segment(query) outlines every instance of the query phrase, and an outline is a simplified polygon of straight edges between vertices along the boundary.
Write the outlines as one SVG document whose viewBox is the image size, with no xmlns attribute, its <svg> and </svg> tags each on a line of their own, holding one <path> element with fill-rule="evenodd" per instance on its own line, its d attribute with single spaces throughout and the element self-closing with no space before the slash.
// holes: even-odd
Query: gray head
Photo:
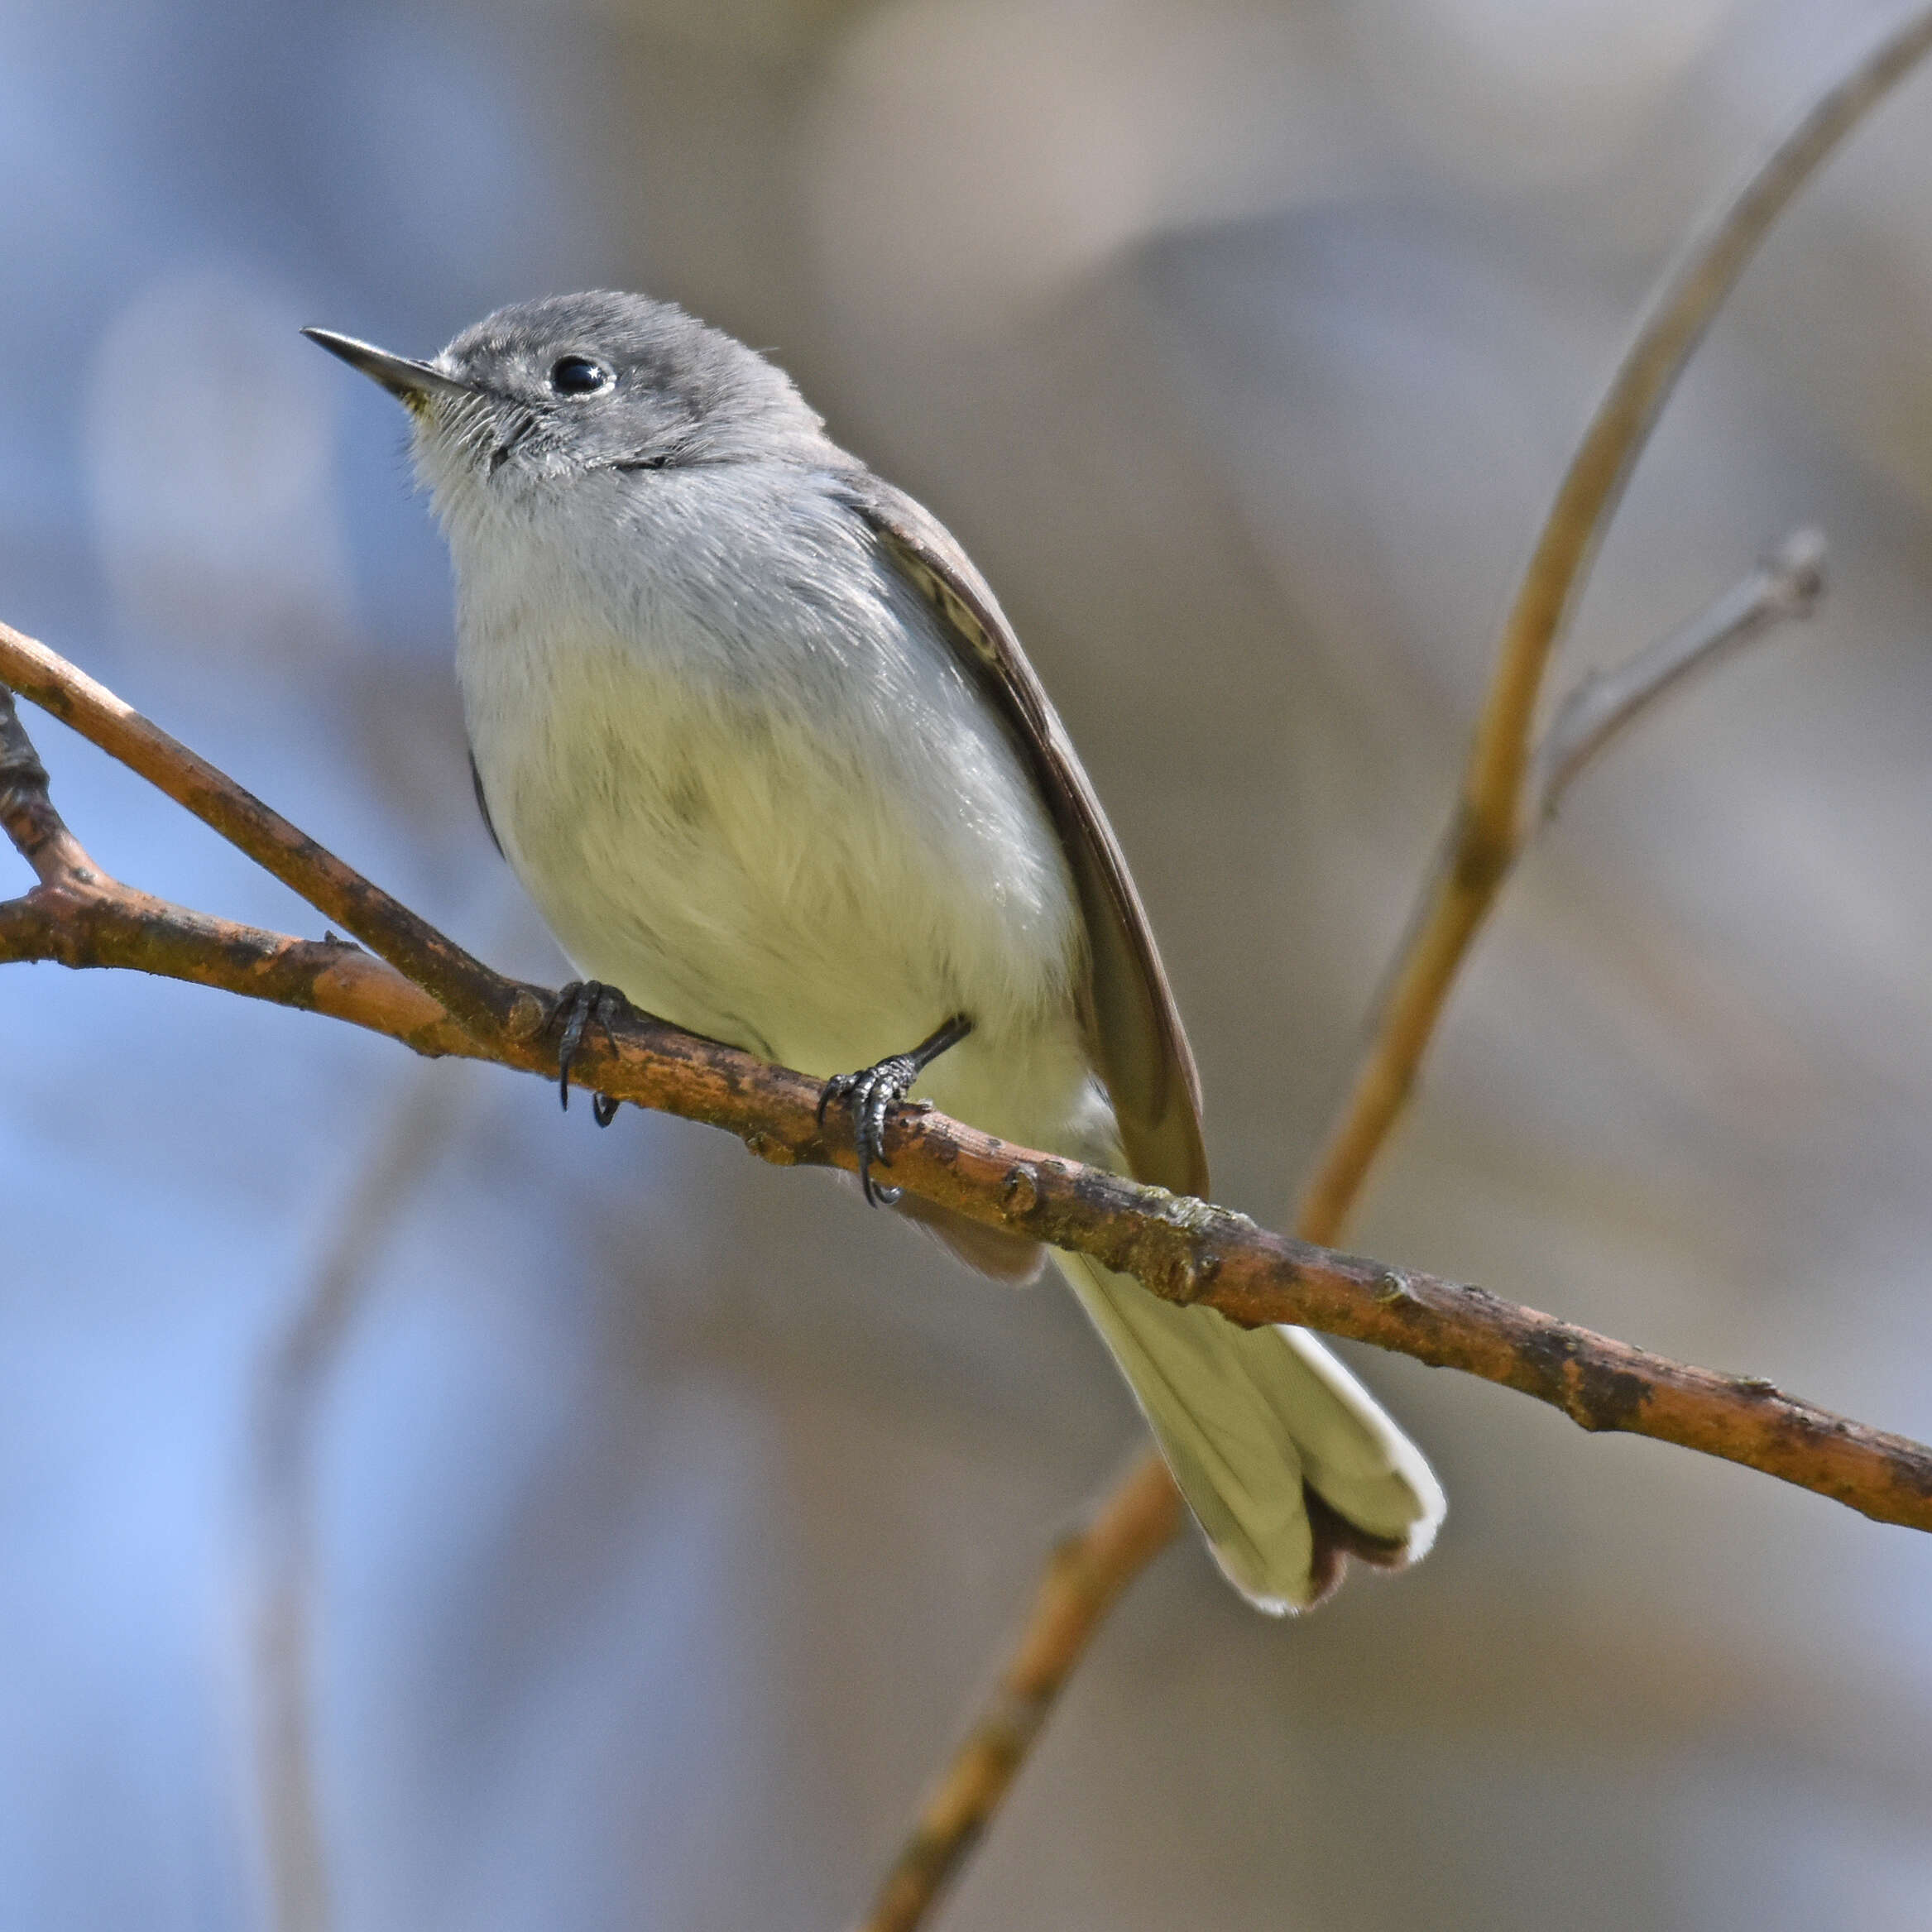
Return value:
<svg viewBox="0 0 1932 1932">
<path fill-rule="evenodd" d="M 749 348 L 671 304 L 626 293 L 593 291 L 504 307 L 460 334 L 429 362 L 413 361 L 320 328 L 303 333 L 397 395 L 413 415 L 417 467 L 445 509 L 452 499 L 528 498 L 590 476 L 743 462 L 822 464 L 842 460 L 788 376 Z"/>
</svg>

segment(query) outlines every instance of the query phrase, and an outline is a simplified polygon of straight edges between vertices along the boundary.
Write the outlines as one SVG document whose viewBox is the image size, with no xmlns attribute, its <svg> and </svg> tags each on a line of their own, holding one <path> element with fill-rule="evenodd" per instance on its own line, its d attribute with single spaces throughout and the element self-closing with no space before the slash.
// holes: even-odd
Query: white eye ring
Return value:
<svg viewBox="0 0 1932 1932">
<path fill-rule="evenodd" d="M 582 399 L 606 393 L 614 386 L 616 377 L 610 368 L 593 358 L 582 354 L 568 354 L 558 358 L 549 372 L 549 386 L 554 394 L 573 399 Z"/>
</svg>

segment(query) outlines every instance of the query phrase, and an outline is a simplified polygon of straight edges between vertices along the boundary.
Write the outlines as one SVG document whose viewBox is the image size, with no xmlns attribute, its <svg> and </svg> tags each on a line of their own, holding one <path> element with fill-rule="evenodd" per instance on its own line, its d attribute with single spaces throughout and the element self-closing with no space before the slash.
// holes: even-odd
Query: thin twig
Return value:
<svg viewBox="0 0 1932 1932">
<path fill-rule="evenodd" d="M 1525 797 L 1532 726 L 1545 669 L 1634 464 L 1690 356 L 1776 216 L 1838 143 L 1932 47 L 1932 7 L 1910 17 L 1797 122 L 1666 276 L 1565 474 L 1506 622 L 1458 806 L 1388 977 L 1350 1091 L 1303 1193 L 1296 1222 L 1305 1239 L 1329 1243 L 1340 1237 L 1373 1163 L 1402 1114 L 1455 977 L 1527 836 Z M 984 1718 L 943 1770 L 861 1932 L 916 1932 L 979 1840 L 1016 1776 L 1024 1751 L 997 1760 L 972 1749 Z M 1085 1620 L 1060 1616 L 1051 1565 L 1028 1608 L 1014 1656 L 1031 1652 L 1050 1629 L 1064 1646 L 1025 1724 L 1031 1737 L 1124 1587 L 1161 1546 L 1160 1523 L 1177 1518 L 1171 1481 L 1152 1455 L 1100 1505 L 1086 1534 L 1108 1526 L 1110 1551 L 1132 1553 L 1133 1566 L 1093 1592 Z"/>
<path fill-rule="evenodd" d="M 46 646 L 0 623 L 0 682 L 35 702 L 156 786 L 430 994 L 453 1019 L 489 1028 L 509 1024 L 512 1014 L 485 1004 L 502 984 L 442 933 L 304 834 L 236 783 Z"/>
<path fill-rule="evenodd" d="M 140 893 L 96 870 L 88 883 L 75 878 L 53 880 L 22 898 L 0 903 L 0 961 L 49 961 L 72 967 L 106 966 L 136 970 L 348 1021 L 395 1039 L 423 1055 L 487 1057 L 474 1038 L 456 1024 L 434 997 L 359 947 L 338 938 L 309 941 L 213 917 Z"/>
<path fill-rule="evenodd" d="M 860 1932 L 914 1932 L 971 1854 L 1010 1787 L 1065 1684 L 1124 1589 L 1179 1531 L 1185 1519 L 1178 1492 L 1160 1455 L 1149 1451 L 1100 1503 L 1083 1529 L 1057 1547 L 1036 1586 L 1012 1655 L 1001 1668 L 995 1690 L 947 1761 L 881 1884 Z M 1562 706 L 1535 763 L 1532 795 L 1539 801 L 1530 826 L 1545 823 L 1580 772 L 1645 709 L 1782 621 L 1809 615 L 1823 587 L 1823 541 L 1807 530 L 1795 534 L 1747 577 L 1693 621 L 1614 673 L 1589 677 Z M 1299 1232 L 1313 1238 L 1306 1208 Z"/>
<path fill-rule="evenodd" d="M 1666 276 L 1566 470 L 1508 616 L 1445 852 L 1383 1005 L 1369 1027 L 1369 1046 L 1303 1200 L 1297 1222 L 1316 1240 L 1339 1238 L 1369 1169 L 1405 1105 L 1452 982 L 1521 846 L 1532 724 L 1544 673 L 1635 463 L 1693 351 L 1778 214 L 1843 138 L 1932 47 L 1932 7 L 1922 7 L 1800 118 Z"/>
<path fill-rule="evenodd" d="M 1530 785 L 1532 820 L 1540 824 L 1555 815 L 1564 795 L 1587 764 L 1656 701 L 1710 671 L 1738 650 L 1786 622 L 1811 616 L 1824 584 L 1824 543 L 1818 531 L 1803 529 L 1790 536 L 1752 573 L 1689 623 L 1613 671 L 1589 673 L 1563 701 L 1536 754 Z"/>
</svg>

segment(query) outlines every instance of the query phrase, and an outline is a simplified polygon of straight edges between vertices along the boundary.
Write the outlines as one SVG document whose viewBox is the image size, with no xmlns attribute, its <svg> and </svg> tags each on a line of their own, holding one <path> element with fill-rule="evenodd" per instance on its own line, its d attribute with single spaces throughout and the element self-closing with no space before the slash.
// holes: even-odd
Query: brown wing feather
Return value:
<svg viewBox="0 0 1932 1932">
<path fill-rule="evenodd" d="M 1028 764 L 1063 843 L 1086 921 L 1090 978 L 1081 1009 L 1095 1062 L 1112 1098 L 1129 1163 L 1135 1176 L 1185 1193 L 1205 1196 L 1208 1187 L 1197 1073 L 1146 916 L 1120 849 L 1064 727 L 985 580 L 948 531 L 916 501 L 865 472 L 850 485 L 853 503 L 879 536 L 884 552 L 940 615 L 947 635 L 996 702 Z"/>
</svg>

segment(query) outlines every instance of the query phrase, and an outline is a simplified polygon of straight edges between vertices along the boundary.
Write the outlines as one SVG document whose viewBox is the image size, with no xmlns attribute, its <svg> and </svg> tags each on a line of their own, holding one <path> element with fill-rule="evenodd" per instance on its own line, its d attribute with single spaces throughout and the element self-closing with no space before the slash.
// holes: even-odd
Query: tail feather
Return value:
<svg viewBox="0 0 1932 1932">
<path fill-rule="evenodd" d="M 1290 1327 L 1242 1330 L 1209 1308 L 1177 1306 L 1084 1256 L 1055 1253 L 1058 1264 L 1124 1372 L 1216 1560 L 1231 1582 L 1259 1608 L 1278 1613 L 1311 1608 L 1339 1580 L 1350 1554 L 1384 1567 L 1398 1567 L 1426 1554 L 1445 1511 L 1444 1496 L 1422 1457 L 1346 1369 L 1310 1333 Z"/>
</svg>

